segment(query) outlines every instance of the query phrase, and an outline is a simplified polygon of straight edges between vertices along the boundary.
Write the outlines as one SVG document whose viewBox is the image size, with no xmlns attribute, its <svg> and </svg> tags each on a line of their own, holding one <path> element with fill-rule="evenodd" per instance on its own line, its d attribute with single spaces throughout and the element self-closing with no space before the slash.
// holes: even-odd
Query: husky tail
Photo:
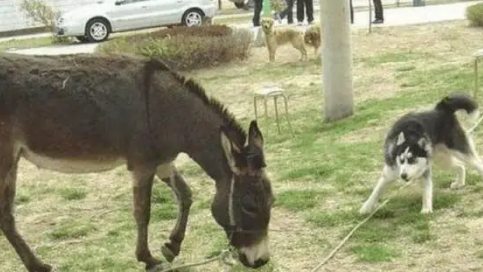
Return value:
<svg viewBox="0 0 483 272">
<path fill-rule="evenodd" d="M 478 105 L 476 101 L 472 99 L 469 95 L 463 94 L 450 94 L 442 99 L 436 106 L 436 110 L 441 111 L 452 114 L 459 110 L 466 110 L 467 114 L 472 115 L 476 117 L 478 116 Z"/>
<path fill-rule="evenodd" d="M 445 112 L 446 113 L 453 114 L 459 110 L 464 110 L 469 115 L 472 120 L 476 120 L 479 116 L 478 103 L 468 95 L 464 94 L 451 94 L 443 98 L 440 102 L 436 104 L 436 110 Z M 483 121 L 483 117 L 478 119 L 474 125 L 468 131 L 468 133 L 472 133 L 475 128 Z"/>
</svg>

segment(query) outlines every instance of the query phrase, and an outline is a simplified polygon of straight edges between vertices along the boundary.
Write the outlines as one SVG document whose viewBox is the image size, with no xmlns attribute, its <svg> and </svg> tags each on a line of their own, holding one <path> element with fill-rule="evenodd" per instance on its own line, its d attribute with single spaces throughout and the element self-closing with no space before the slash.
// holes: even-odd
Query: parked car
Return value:
<svg viewBox="0 0 483 272">
<path fill-rule="evenodd" d="M 100 42 L 106 40 L 111 33 L 155 27 L 179 25 L 183 25 L 187 27 L 194 27 L 201 26 L 205 20 L 209 20 L 215 16 L 218 12 L 216 0 L 103 0 L 94 4 L 83 6 L 74 10 L 63 13 L 57 21 L 56 26 L 55 35 L 60 36 L 73 36 L 82 42 Z"/>
<path fill-rule="evenodd" d="M 254 0 L 228 0 L 232 2 L 233 2 L 236 7 L 240 9 L 242 9 L 249 10 L 249 9 L 254 7 Z"/>
</svg>

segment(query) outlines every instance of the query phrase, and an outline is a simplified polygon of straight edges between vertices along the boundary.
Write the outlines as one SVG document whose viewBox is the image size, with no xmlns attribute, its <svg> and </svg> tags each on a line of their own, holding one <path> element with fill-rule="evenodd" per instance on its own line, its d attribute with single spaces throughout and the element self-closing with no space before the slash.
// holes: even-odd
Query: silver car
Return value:
<svg viewBox="0 0 483 272">
<path fill-rule="evenodd" d="M 83 6 L 74 10 L 63 13 L 56 23 L 55 35 L 60 36 L 73 36 L 82 42 L 100 42 L 106 40 L 111 33 L 147 28 L 164 26 L 181 25 L 189 27 L 201 26 L 204 20 L 212 18 L 218 13 L 218 8 L 216 4 L 216 0 L 106 0 L 100 1 L 95 4 Z"/>
</svg>

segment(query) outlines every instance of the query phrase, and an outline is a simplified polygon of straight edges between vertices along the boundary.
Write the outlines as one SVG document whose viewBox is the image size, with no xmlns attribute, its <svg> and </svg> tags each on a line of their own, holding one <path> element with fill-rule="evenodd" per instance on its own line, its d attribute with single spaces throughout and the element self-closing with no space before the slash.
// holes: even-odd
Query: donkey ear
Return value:
<svg viewBox="0 0 483 272">
<path fill-rule="evenodd" d="M 233 172 L 238 172 L 239 170 L 237 166 L 236 167 L 235 155 L 237 155 L 242 152 L 240 150 L 229 138 L 222 127 L 220 132 L 221 138 L 221 144 L 226 157 L 229 165 Z"/>
<path fill-rule="evenodd" d="M 248 144 L 250 146 L 256 146 L 262 149 L 263 149 L 263 144 L 264 142 L 262 134 L 258 127 L 257 122 L 256 120 L 252 120 L 249 127 Z"/>
</svg>

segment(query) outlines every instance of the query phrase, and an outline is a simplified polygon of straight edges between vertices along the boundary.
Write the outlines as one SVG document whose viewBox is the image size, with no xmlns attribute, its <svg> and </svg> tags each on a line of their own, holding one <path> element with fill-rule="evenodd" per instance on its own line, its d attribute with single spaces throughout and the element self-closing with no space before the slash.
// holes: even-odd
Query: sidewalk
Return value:
<svg viewBox="0 0 483 272">
<path fill-rule="evenodd" d="M 385 23 L 381 25 L 373 25 L 373 27 L 383 27 L 405 25 L 418 24 L 456 20 L 465 20 L 465 15 L 466 7 L 483 1 L 483 0 L 478 1 L 466 2 L 451 4 L 432 5 L 420 7 L 404 7 L 384 10 Z M 32 54 L 59 54 L 82 53 L 90 53 L 94 51 L 98 44 L 77 44 L 75 45 L 62 45 L 18 50 L 12 51 L 17 53 Z M 360 11 L 354 13 L 354 21 L 353 28 L 368 28 L 369 24 L 369 11 Z M 259 29 L 252 27 L 251 19 L 247 19 L 244 23 L 230 25 L 233 27 L 247 28 L 252 30 L 256 38 Z M 319 20 L 317 11 L 315 21 Z M 44 35 L 46 34 L 39 34 L 37 35 L 32 35 L 29 37 Z M 305 28 L 307 26 L 301 26 Z"/>
<path fill-rule="evenodd" d="M 406 25 L 457 20 L 464 20 L 466 19 L 465 15 L 467 7 L 483 1 L 472 1 L 470 2 L 464 2 L 449 4 L 430 5 L 419 7 L 405 7 L 384 9 L 384 24 L 371 26 L 378 27 Z M 369 28 L 369 11 L 360 11 L 358 12 L 354 12 L 354 22 L 353 27 L 360 28 Z M 246 23 L 231 24 L 234 26 L 252 28 L 251 17 Z M 319 11 L 314 12 L 315 18 L 315 22 L 319 22 Z M 372 20 L 374 18 L 374 9 L 371 15 Z M 401 2 L 406 1 L 408 2 L 413 0 L 401 0 Z M 363 0 L 353 0 L 360 2 Z M 282 24 L 286 24 L 285 19 Z M 388 2 L 395 2 L 394 0 Z M 367 0 L 363 1 L 367 3 Z"/>
</svg>

